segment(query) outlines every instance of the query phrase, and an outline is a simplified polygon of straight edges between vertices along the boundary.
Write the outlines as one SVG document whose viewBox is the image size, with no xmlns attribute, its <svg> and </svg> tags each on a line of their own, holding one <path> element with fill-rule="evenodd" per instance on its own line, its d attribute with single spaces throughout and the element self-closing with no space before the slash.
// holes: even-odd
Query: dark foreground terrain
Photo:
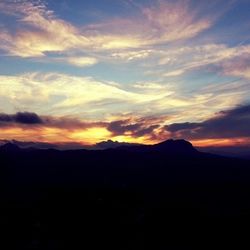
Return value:
<svg viewBox="0 0 250 250">
<path fill-rule="evenodd" d="M 250 205 L 250 161 L 223 157 L 198 152 L 187 141 L 168 141 L 152 146 L 135 146 L 99 151 L 76 150 L 72 151 L 21 149 L 9 143 L 0 149 L 0 166 L 1 189 L 0 193 L 1 211 L 1 249 L 150 249 L 227 249 L 231 246 L 235 249 L 249 249 Z"/>
</svg>

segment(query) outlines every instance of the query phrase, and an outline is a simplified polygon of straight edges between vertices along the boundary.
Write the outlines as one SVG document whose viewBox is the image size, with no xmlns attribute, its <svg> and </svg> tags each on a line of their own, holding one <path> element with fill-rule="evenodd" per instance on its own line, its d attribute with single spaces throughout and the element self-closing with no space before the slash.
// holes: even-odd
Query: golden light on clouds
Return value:
<svg viewBox="0 0 250 250">
<path fill-rule="evenodd" d="M 130 134 L 124 135 L 114 135 L 104 127 L 96 127 L 81 129 L 75 129 L 71 130 L 59 128 L 50 128 L 46 127 L 34 128 L 29 128 L 29 129 L 17 127 L 13 127 L 11 128 L 1 128 L 0 140 L 11 140 L 14 138 L 21 141 L 28 141 L 50 143 L 52 144 L 57 143 L 63 144 L 64 143 L 78 143 L 84 145 L 92 145 L 96 143 L 110 139 L 121 142 L 140 143 L 150 144 L 154 142 L 149 139 L 148 136 L 136 137 L 132 137 L 134 136 Z"/>
<path fill-rule="evenodd" d="M 122 135 L 114 135 L 104 127 L 97 127 L 82 129 L 76 129 L 72 130 L 56 128 L 31 128 L 27 129 L 18 127 L 11 128 L 1 128 L 0 140 L 11 140 L 14 138 L 19 141 L 51 143 L 52 144 L 57 143 L 61 145 L 69 143 L 78 143 L 83 145 L 93 145 L 96 143 L 110 139 L 114 141 L 133 143 L 150 144 L 154 144 L 159 142 L 163 139 L 161 137 L 151 138 L 147 135 L 136 137 L 129 133 Z M 224 138 L 202 139 L 196 139 L 190 140 L 194 146 L 201 147 L 213 147 L 238 146 L 249 145 L 250 141 L 250 137 L 246 138 L 247 137 L 237 138 Z"/>
</svg>

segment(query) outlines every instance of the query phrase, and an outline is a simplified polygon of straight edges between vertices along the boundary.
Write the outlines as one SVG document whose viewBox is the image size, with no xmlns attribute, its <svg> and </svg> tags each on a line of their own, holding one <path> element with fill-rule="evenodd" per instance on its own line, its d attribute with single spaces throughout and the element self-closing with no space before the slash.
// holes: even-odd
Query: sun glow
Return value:
<svg viewBox="0 0 250 250">
<path fill-rule="evenodd" d="M 94 144 L 99 141 L 107 140 L 111 136 L 111 132 L 109 132 L 106 128 L 100 127 L 96 127 L 92 128 L 89 128 L 85 130 L 79 131 L 74 131 L 68 136 L 74 141 L 79 142 L 83 142 L 86 144 L 90 144 L 88 145 Z"/>
</svg>

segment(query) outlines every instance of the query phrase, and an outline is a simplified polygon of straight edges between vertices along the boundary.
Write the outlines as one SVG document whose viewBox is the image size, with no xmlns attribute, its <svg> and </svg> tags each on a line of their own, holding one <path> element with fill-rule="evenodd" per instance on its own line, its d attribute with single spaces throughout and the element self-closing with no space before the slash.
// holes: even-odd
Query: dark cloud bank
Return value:
<svg viewBox="0 0 250 250">
<path fill-rule="evenodd" d="M 50 127 L 63 128 L 68 129 L 72 129 L 83 128 L 81 129 L 97 126 L 104 126 L 107 124 L 100 122 L 96 122 L 90 123 L 81 121 L 75 118 L 65 117 L 40 116 L 38 114 L 31 112 L 18 112 L 15 114 L 10 114 L 0 113 L 0 127 L 10 127 L 15 125 L 28 127 L 26 126 L 35 127 L 39 126 Z"/>
<path fill-rule="evenodd" d="M 108 124 L 107 129 L 115 135 L 122 135 L 128 132 L 134 137 L 140 137 L 146 135 L 150 135 L 152 132 L 153 134 L 154 129 L 158 128 L 161 125 L 155 124 L 147 124 L 147 120 L 135 122 L 131 122 L 128 120 L 117 120 L 119 121 L 114 121 Z"/>
<path fill-rule="evenodd" d="M 15 114 L 7 114 L 1 113 L 0 116 L 0 124 L 8 124 L 12 123 L 29 124 L 42 124 L 43 122 L 43 121 L 36 113 L 24 112 L 19 112 Z"/>
<path fill-rule="evenodd" d="M 229 138 L 246 137 L 250 137 L 250 105 L 244 105 L 246 106 L 241 106 L 231 110 L 219 112 L 216 116 L 210 119 L 197 123 L 188 123 L 190 122 L 183 123 L 176 123 L 169 125 L 165 126 L 165 130 L 166 130 L 174 137 L 179 137 L 189 139 L 199 139 L 222 138 Z"/>
</svg>

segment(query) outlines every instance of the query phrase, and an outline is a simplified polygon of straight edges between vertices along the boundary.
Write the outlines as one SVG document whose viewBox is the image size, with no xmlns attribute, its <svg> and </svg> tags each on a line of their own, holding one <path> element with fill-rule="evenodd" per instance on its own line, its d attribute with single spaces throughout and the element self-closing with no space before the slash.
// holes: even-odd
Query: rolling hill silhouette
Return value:
<svg viewBox="0 0 250 250">
<path fill-rule="evenodd" d="M 111 249 L 172 249 L 189 248 L 210 249 L 215 245 L 222 248 L 230 245 L 239 248 L 239 242 L 248 242 L 248 229 L 244 230 L 242 224 L 249 224 L 250 212 L 250 176 L 249 161 L 225 157 L 199 152 L 188 142 L 184 140 L 169 140 L 153 145 L 123 145 L 113 148 L 102 150 L 69 150 L 63 151 L 52 149 L 20 148 L 14 144 L 8 143 L 0 148 L 0 179 L 2 241 L 0 244 L 8 244 L 2 249 L 95 249 L 107 247 Z"/>
</svg>

